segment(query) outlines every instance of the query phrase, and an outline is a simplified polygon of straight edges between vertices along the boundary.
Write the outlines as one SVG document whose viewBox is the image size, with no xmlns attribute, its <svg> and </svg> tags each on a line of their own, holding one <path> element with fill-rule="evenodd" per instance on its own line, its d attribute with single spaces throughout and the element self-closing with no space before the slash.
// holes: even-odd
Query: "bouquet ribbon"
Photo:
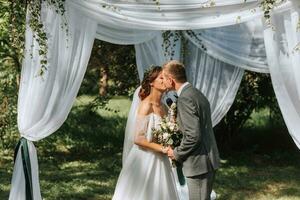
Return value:
<svg viewBox="0 0 300 200">
<path fill-rule="evenodd" d="M 185 185 L 186 181 L 185 182 L 185 177 L 182 170 L 182 164 L 179 164 L 179 163 L 175 161 L 176 162 L 175 165 L 176 163 L 176 168 L 178 179 L 181 186 Z"/>
</svg>

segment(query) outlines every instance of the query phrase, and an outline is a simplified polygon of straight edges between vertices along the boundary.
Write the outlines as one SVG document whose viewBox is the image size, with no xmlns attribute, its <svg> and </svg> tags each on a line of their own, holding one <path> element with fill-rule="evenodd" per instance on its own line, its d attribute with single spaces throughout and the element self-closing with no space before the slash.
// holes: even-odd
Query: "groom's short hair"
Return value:
<svg viewBox="0 0 300 200">
<path fill-rule="evenodd" d="M 163 65 L 163 69 L 165 69 L 177 82 L 182 83 L 186 82 L 187 80 L 186 72 L 185 69 L 184 65 L 180 62 L 175 60 L 170 60 L 172 61 L 169 61 Z"/>
</svg>

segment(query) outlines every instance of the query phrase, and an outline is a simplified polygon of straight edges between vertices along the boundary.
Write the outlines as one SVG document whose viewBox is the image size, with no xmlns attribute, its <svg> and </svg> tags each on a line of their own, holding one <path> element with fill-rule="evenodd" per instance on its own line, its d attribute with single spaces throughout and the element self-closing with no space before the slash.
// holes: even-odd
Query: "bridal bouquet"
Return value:
<svg viewBox="0 0 300 200">
<path fill-rule="evenodd" d="M 170 146 L 174 149 L 176 147 L 180 145 L 183 136 L 176 121 L 177 111 L 177 105 L 171 99 L 167 99 L 167 103 L 169 107 L 168 112 L 168 116 L 163 118 L 158 129 L 152 129 L 153 133 L 153 137 L 154 141 L 166 147 Z M 184 185 L 185 183 L 185 179 L 183 174 L 181 165 L 174 160 L 172 160 L 172 166 L 177 168 L 176 169 L 180 185 Z"/>
<path fill-rule="evenodd" d="M 176 121 L 176 113 L 177 107 L 176 103 L 173 102 L 169 107 L 168 112 L 168 116 L 163 118 L 162 119 L 159 128 L 155 129 L 152 129 L 153 133 L 153 138 L 155 142 L 162 145 L 166 147 L 169 146 L 173 148 L 179 146 L 182 138 L 182 134 L 179 129 L 179 127 Z"/>
</svg>

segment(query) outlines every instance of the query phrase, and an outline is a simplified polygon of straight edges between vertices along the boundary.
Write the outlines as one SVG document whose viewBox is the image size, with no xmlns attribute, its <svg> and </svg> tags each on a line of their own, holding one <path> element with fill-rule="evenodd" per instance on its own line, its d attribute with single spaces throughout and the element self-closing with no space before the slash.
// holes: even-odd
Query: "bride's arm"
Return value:
<svg viewBox="0 0 300 200">
<path fill-rule="evenodd" d="M 149 113 L 153 112 L 151 104 L 145 101 L 141 103 L 141 104 L 138 111 L 138 115 L 136 123 L 136 130 L 134 141 L 135 144 L 141 147 L 152 151 L 166 154 L 168 149 L 163 147 L 162 145 L 153 142 L 149 142 L 146 138 L 145 136 L 148 128 L 149 118 Z"/>
<path fill-rule="evenodd" d="M 141 147 L 155 152 L 164 153 L 166 154 L 168 150 L 161 145 L 153 142 L 149 142 L 146 138 L 146 134 L 148 130 L 149 119 L 149 115 L 143 116 L 140 115 L 137 117 L 136 126 L 134 141 L 135 144 Z"/>
<path fill-rule="evenodd" d="M 165 154 L 167 153 L 168 148 L 164 148 L 162 145 L 151 142 L 148 142 L 145 137 L 141 136 L 137 136 L 136 138 L 135 136 L 135 140 L 134 143 L 139 146 L 146 149 Z"/>
</svg>

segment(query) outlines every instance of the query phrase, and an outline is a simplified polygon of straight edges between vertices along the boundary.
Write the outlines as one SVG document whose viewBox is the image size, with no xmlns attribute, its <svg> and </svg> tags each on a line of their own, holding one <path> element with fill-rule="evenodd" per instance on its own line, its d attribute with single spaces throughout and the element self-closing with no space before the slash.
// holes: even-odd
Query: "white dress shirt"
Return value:
<svg viewBox="0 0 300 200">
<path fill-rule="evenodd" d="M 185 82 L 185 83 L 181 85 L 177 92 L 178 97 L 179 97 L 181 93 L 185 86 L 186 87 L 188 84 L 189 86 L 189 82 Z"/>
</svg>

